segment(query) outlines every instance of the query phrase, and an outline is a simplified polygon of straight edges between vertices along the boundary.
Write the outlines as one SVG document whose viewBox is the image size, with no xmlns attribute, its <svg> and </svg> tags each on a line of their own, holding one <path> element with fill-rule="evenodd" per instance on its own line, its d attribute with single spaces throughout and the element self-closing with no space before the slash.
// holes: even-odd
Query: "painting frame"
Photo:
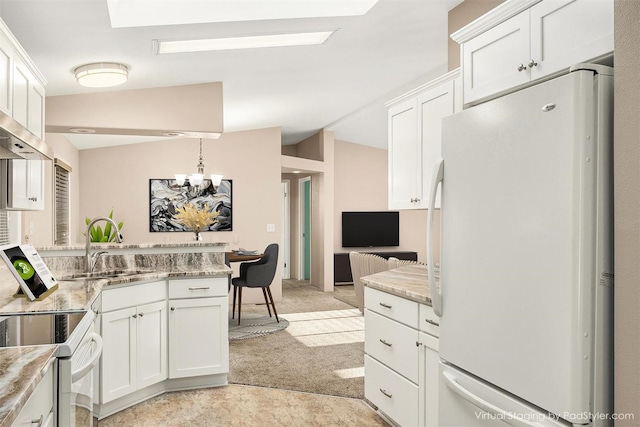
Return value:
<svg viewBox="0 0 640 427">
<path fill-rule="evenodd" d="M 208 205 L 210 210 L 219 212 L 216 222 L 201 232 L 212 231 L 233 231 L 232 184 L 232 179 L 223 179 L 219 186 L 215 187 L 206 178 L 200 186 L 192 186 L 187 183 L 183 185 L 178 185 L 175 179 L 165 179 L 151 178 L 149 182 L 149 232 L 193 232 L 173 219 L 173 215 L 186 203 L 194 204 L 200 208 Z"/>
</svg>

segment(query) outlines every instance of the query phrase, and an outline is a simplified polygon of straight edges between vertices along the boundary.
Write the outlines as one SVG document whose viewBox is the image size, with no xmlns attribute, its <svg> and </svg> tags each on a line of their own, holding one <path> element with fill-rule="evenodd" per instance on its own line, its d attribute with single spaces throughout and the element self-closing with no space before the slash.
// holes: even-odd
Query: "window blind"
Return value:
<svg viewBox="0 0 640 427">
<path fill-rule="evenodd" d="M 9 230 L 8 217 L 8 212 L 5 210 L 0 210 L 0 245 L 10 244 Z"/>
<path fill-rule="evenodd" d="M 54 164 L 54 217 L 54 245 L 64 245 L 69 244 L 70 216 L 70 177 L 71 167 L 58 159 L 55 159 Z"/>
</svg>

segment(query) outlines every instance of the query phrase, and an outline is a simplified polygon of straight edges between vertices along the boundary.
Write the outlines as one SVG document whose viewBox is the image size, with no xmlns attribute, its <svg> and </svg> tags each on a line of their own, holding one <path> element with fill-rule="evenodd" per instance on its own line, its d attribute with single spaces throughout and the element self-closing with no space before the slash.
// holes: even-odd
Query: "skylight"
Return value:
<svg viewBox="0 0 640 427">
<path fill-rule="evenodd" d="M 141 0 L 107 0 L 112 28 L 155 26 L 204 23 L 283 19 L 349 16 L 365 15 L 379 0 L 298 0 L 294 1 L 288 0 L 167 0 L 160 1 Z"/>
</svg>

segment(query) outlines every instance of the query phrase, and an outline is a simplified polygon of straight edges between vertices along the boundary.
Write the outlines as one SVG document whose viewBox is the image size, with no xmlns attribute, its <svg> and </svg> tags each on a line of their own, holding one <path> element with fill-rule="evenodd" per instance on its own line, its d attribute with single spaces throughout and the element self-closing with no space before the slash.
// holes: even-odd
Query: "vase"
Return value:
<svg viewBox="0 0 640 427">
<path fill-rule="evenodd" d="M 201 241 L 203 240 L 202 236 L 199 231 L 195 231 L 194 234 L 194 240 L 197 241 Z"/>
</svg>

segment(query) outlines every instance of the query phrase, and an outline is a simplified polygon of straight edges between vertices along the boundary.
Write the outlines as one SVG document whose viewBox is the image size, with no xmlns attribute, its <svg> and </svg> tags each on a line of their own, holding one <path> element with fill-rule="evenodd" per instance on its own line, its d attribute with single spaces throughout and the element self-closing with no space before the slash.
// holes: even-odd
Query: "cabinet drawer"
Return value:
<svg viewBox="0 0 640 427">
<path fill-rule="evenodd" d="M 402 426 L 417 426 L 419 422 L 419 393 L 418 386 L 407 380 L 390 369 L 367 355 L 365 355 L 365 397 L 378 407 L 378 409 L 392 419 L 398 424 Z"/>
<path fill-rule="evenodd" d="M 436 337 L 439 337 L 439 326 L 440 320 L 433 310 L 431 306 L 420 304 L 419 314 L 420 330 Z"/>
<path fill-rule="evenodd" d="M 40 420 L 42 416 L 44 420 L 49 420 L 49 417 L 52 412 L 54 404 L 54 392 L 55 388 L 53 363 L 48 366 L 48 370 L 35 389 L 13 423 L 11 427 L 19 427 L 21 426 L 28 427 L 32 426 L 33 420 Z"/>
<path fill-rule="evenodd" d="M 227 276 L 222 276 L 218 277 L 195 278 L 189 279 L 169 279 L 169 299 L 180 298 L 198 298 L 205 297 L 228 296 L 228 280 Z"/>
<path fill-rule="evenodd" d="M 121 288 L 113 289 L 106 288 L 102 293 L 102 312 L 107 312 L 124 308 L 136 306 L 167 299 L 167 291 L 166 280 L 153 282 L 138 284 L 134 283 Z"/>
<path fill-rule="evenodd" d="M 365 310 L 365 353 L 386 365 L 413 382 L 418 383 L 419 373 L 419 348 L 417 344 L 420 333 L 416 330 L 377 314 L 369 310 Z"/>
<path fill-rule="evenodd" d="M 365 289 L 365 307 L 370 310 L 404 324 L 413 328 L 418 329 L 419 313 L 419 303 L 374 289 L 367 287 Z"/>
</svg>

